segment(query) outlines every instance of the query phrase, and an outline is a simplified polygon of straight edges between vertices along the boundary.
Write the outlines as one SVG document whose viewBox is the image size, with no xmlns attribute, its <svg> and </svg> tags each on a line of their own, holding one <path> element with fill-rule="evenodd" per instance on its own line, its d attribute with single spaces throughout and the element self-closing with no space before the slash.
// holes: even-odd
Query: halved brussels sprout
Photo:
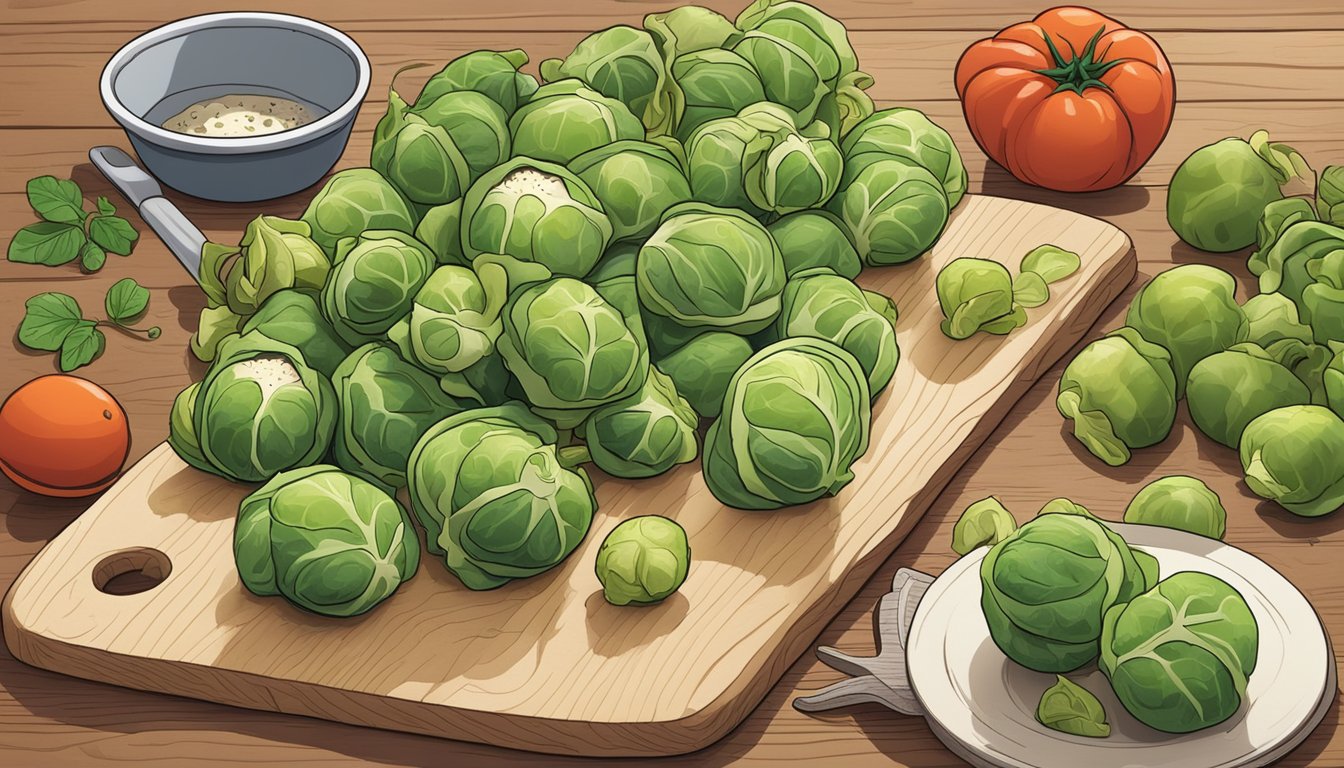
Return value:
<svg viewBox="0 0 1344 768">
<path fill-rule="evenodd" d="M 593 462 L 605 472 L 616 477 L 637 479 L 659 475 L 676 465 L 692 461 L 698 453 L 696 430 L 699 419 L 687 401 L 679 395 L 672 380 L 656 368 L 650 368 L 644 385 L 636 395 L 598 409 L 584 421 L 583 434 Z"/>
<path fill-rule="evenodd" d="M 574 159 L 569 166 L 591 189 L 610 219 L 613 240 L 646 239 L 657 227 L 665 210 L 692 199 L 689 183 L 676 159 L 671 152 L 654 144 L 640 141 L 619 141 L 587 152 Z"/>
<path fill-rule="evenodd" d="M 683 104 L 680 90 L 668 71 L 668 65 L 648 31 L 624 25 L 615 25 L 589 35 L 578 43 L 571 54 L 563 60 L 551 59 L 540 62 L 540 71 L 544 81 L 553 82 L 568 78 L 576 78 L 603 95 L 622 102 L 636 118 L 640 118 L 645 129 L 651 134 L 670 134 L 679 119 Z"/>
<path fill-rule="evenodd" d="M 289 288 L 319 290 L 326 280 L 332 263 L 310 235 L 312 231 L 307 222 L 262 215 L 249 222 L 238 247 L 207 242 L 201 251 L 200 283 L 212 307 L 226 305 L 238 316 L 251 315 L 272 293 Z"/>
<path fill-rule="evenodd" d="M 445 93 L 428 102 L 422 99 L 411 109 L 411 113 L 420 117 L 430 125 L 444 130 L 466 162 L 469 170 L 469 181 L 473 181 L 487 171 L 511 156 L 511 137 L 508 126 L 509 114 L 497 103 L 483 93 L 463 90 Z"/>
<path fill-rule="evenodd" d="M 687 577 L 691 553 L 685 530 L 673 520 L 655 515 L 645 515 L 625 520 L 616 526 L 603 542 L 596 557 L 595 572 L 603 587 L 605 600 L 614 605 L 645 605 L 659 602 L 676 592 Z"/>
<path fill-rule="evenodd" d="M 869 266 L 883 266 L 908 262 L 927 252 L 937 240 L 948 222 L 949 206 L 941 182 L 925 168 L 903 160 L 869 153 L 847 164 L 838 191 L 827 206 L 844 224 L 861 259 Z"/>
<path fill-rule="evenodd" d="M 299 350 L 308 365 L 329 376 L 347 355 L 350 349 L 323 315 L 313 295 L 304 291 L 290 289 L 273 293 L 247 321 L 240 331 L 245 334 L 255 331 L 267 337 L 293 346 Z"/>
<path fill-rule="evenodd" d="M 676 58 L 672 63 L 671 72 L 685 99 L 685 108 L 675 134 L 683 141 L 687 141 L 696 129 L 710 120 L 733 116 L 746 106 L 766 100 L 760 76 L 748 61 L 733 51 L 719 48 L 712 48 L 687 53 Z"/>
<path fill-rule="evenodd" d="M 1324 407 L 1315 405 L 1297 405 L 1272 410 L 1260 416 L 1247 425 L 1238 448 L 1246 483 L 1258 496 L 1272 500 L 1297 515 L 1315 517 L 1338 511 L 1344 504 L 1344 419 Z"/>
<path fill-rule="evenodd" d="M 1236 449 L 1246 426 L 1255 418 L 1267 412 L 1284 406 L 1309 404 L 1312 398 L 1308 387 L 1292 372 L 1255 344 L 1243 343 L 1204 358 L 1191 370 L 1186 392 L 1191 419 L 1205 435 L 1226 446 Z"/>
<path fill-rule="evenodd" d="M 973 503 L 965 509 L 954 526 L 951 549 L 959 555 L 964 555 L 982 546 L 993 546 L 1013 533 L 1017 528 L 1016 521 L 1012 515 L 995 497 L 991 496 Z"/>
<path fill-rule="evenodd" d="M 355 168 L 341 171 L 330 177 L 320 191 L 315 195 L 302 216 L 302 220 L 310 225 L 312 239 L 330 256 L 334 256 L 337 244 L 341 239 L 358 236 L 366 230 L 395 230 L 411 234 L 415 229 L 416 219 L 399 191 L 379 173 L 370 168 Z"/>
<path fill-rule="evenodd" d="M 752 345 L 743 337 L 734 333 L 714 331 L 697 336 L 658 361 L 656 367 L 666 373 L 674 382 L 677 390 L 701 417 L 714 418 L 720 414 L 726 392 L 733 376 L 753 354 Z"/>
<path fill-rule="evenodd" d="M 855 126 L 845 137 L 842 147 L 846 159 L 851 160 L 862 154 L 869 153 L 903 158 L 926 169 L 939 181 L 946 195 L 949 208 L 955 208 L 965 194 L 967 186 L 967 175 L 959 153 L 949 134 L 918 110 L 898 107 L 876 112 Z"/>
<path fill-rule="evenodd" d="M 417 106 L 431 103 L 446 93 L 457 91 L 475 91 L 490 97 L 510 116 L 538 90 L 538 84 L 532 76 L 520 71 L 529 61 L 525 51 L 516 49 L 508 51 L 481 50 L 468 53 L 453 60 L 426 82 L 417 99 Z"/>
<path fill-rule="evenodd" d="M 336 265 L 321 294 L 323 312 L 341 338 L 351 346 L 378 339 L 412 308 L 414 298 L 434 268 L 434 255 L 426 246 L 407 234 L 388 230 L 369 230 L 355 238 L 342 240 L 338 249 Z"/>
<path fill-rule="evenodd" d="M 1148 341 L 1163 346 L 1170 352 L 1178 399 L 1183 396 L 1190 371 L 1199 360 L 1247 340 L 1249 332 L 1248 320 L 1235 299 L 1236 282 L 1232 275 L 1221 269 L 1201 264 L 1187 264 L 1162 272 L 1141 289 L 1132 302 L 1126 316 L 1126 324 L 1135 329 Z"/>
<path fill-rule="evenodd" d="M 787 278 L 808 269 L 823 267 L 852 280 L 862 271 L 862 264 L 842 224 L 834 214 L 821 210 L 805 210 L 786 215 L 766 226 L 780 249 Z"/>
<path fill-rule="evenodd" d="M 1160 478 L 1145 486 L 1137 493 L 1125 510 L 1123 517 L 1125 523 L 1161 526 L 1181 530 L 1222 541 L 1225 533 L 1227 514 L 1218 495 L 1200 480 L 1189 476 L 1175 475 Z"/>
<path fill-rule="evenodd" d="M 565 164 L 584 152 L 621 140 L 643 140 L 645 136 L 644 126 L 625 104 L 616 99 L 607 97 L 576 79 L 564 79 L 544 85 L 510 118 L 514 155 Z"/>
<path fill-rule="evenodd" d="M 997 261 L 966 257 L 959 257 L 949 262 L 938 274 L 935 281 L 935 290 L 945 318 L 940 327 L 944 334 L 953 339 L 964 339 L 981 330 L 991 334 L 1004 335 L 1026 324 L 1026 313 L 1020 304 L 1015 301 L 1014 281 L 1007 268 Z"/>
</svg>

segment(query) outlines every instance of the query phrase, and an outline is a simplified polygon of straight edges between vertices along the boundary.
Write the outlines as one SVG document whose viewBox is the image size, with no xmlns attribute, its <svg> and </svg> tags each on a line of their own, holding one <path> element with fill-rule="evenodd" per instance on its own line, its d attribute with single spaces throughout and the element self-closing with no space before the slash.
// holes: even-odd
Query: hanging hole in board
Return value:
<svg viewBox="0 0 1344 768">
<path fill-rule="evenodd" d="M 161 551 L 143 546 L 122 550 L 105 556 L 93 569 L 93 583 L 98 590 L 106 594 L 122 596 L 142 593 L 154 588 L 164 581 L 172 571 L 171 560 Z"/>
</svg>

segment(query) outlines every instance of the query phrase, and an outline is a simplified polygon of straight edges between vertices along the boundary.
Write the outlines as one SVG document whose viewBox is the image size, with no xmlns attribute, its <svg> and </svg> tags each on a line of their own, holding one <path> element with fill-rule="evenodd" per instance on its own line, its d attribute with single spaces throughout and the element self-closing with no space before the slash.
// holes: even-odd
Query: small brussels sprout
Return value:
<svg viewBox="0 0 1344 768">
<path fill-rule="evenodd" d="M 967 176 L 961 157 L 950 135 L 918 110 L 898 107 L 876 112 L 859 123 L 845 136 L 842 148 L 847 160 L 866 153 L 876 153 L 905 159 L 928 170 L 940 183 L 946 195 L 948 208 L 955 208 L 966 192 Z"/>
<path fill-rule="evenodd" d="M 245 334 L 255 332 L 297 348 L 308 365 L 329 377 L 351 350 L 323 315 L 313 295 L 305 291 L 289 289 L 279 291 L 271 295 L 246 322 L 240 330 Z"/>
<path fill-rule="evenodd" d="M 520 260 L 541 264 L 555 274 L 582 277 L 588 273 L 604 252 L 612 238 L 612 224 L 594 193 L 581 179 L 563 167 L 518 156 L 482 176 L 469 190 L 464 200 L 461 216 L 463 252 L 470 260 L 481 254 L 504 254 Z"/>
<path fill-rule="evenodd" d="M 721 207 L 739 209 L 751 215 L 760 215 L 765 212 L 753 203 L 746 190 L 747 170 L 761 161 L 769 142 L 756 127 L 733 116 L 705 121 L 685 138 L 685 149 L 687 156 L 687 175 L 695 199 Z"/>
<path fill-rule="evenodd" d="M 726 391 L 733 376 L 753 354 L 751 344 L 743 337 L 732 333 L 715 331 L 701 334 L 658 361 L 657 366 L 672 379 L 678 391 L 701 417 L 714 418 L 720 414 Z"/>
<path fill-rule="evenodd" d="M 375 128 L 370 163 L 372 168 L 391 182 L 411 203 L 423 206 L 439 205 L 460 198 L 471 181 L 470 165 L 453 137 L 441 126 L 431 124 L 418 114 L 411 112 L 408 105 L 395 90 L 389 89 L 389 104 L 386 112 Z"/>
<path fill-rule="evenodd" d="M 616 477 L 636 479 L 660 475 L 676 465 L 692 461 L 698 453 L 697 436 L 698 417 L 687 401 L 679 395 L 672 380 L 655 367 L 651 367 L 641 390 L 632 397 L 597 409 L 584 422 L 584 437 L 593 462 L 606 473 Z"/>
<path fill-rule="evenodd" d="M 597 503 L 585 471 L 564 467 L 557 454 L 555 430 L 517 401 L 495 407 L 465 411 L 442 420 L 429 429 L 413 449 L 408 464 L 409 493 L 413 513 L 426 530 L 428 551 L 443 558 L 447 567 L 471 590 L 493 589 L 513 580 L 537 575 L 559 564 L 580 544 L 590 526 Z"/>
<path fill-rule="evenodd" d="M 420 117 L 430 126 L 443 129 L 465 161 L 469 170 L 468 181 L 473 181 L 491 168 L 508 159 L 511 154 L 511 138 L 508 126 L 509 114 L 496 102 L 482 93 L 464 90 L 445 93 L 428 102 L 422 99 L 411 109 L 411 113 Z"/>
<path fill-rule="evenodd" d="M 235 315 L 250 316 L 272 293 L 289 288 L 319 290 L 326 280 L 332 264 L 322 249 L 309 236 L 312 230 L 306 222 L 265 215 L 254 218 L 248 225 L 238 246 L 228 246 L 207 242 L 201 251 L 200 284 L 212 306 L 227 305 Z"/>
<path fill-rule="evenodd" d="M 782 255 L 786 276 L 791 277 L 807 269 L 823 267 L 852 280 L 856 278 L 862 269 L 862 264 L 840 221 L 834 214 L 820 210 L 806 210 L 783 216 L 767 226 L 767 230 L 776 242 Z"/>
<path fill-rule="evenodd" d="M 539 67 L 543 80 L 552 82 L 575 77 L 606 97 L 620 101 L 641 121 L 648 133 L 669 134 L 680 116 L 683 104 L 680 90 L 672 79 L 666 62 L 648 31 L 624 25 L 615 25 L 589 35 L 578 43 L 571 54 L 563 60 L 553 59 L 542 61 Z"/>
<path fill-rule="evenodd" d="M 1301 516 L 1314 517 L 1337 511 L 1344 505 L 1344 420 L 1325 407 L 1314 405 L 1297 405 L 1272 410 L 1252 421 L 1244 431 L 1239 449 L 1246 484 L 1260 497 L 1275 501 L 1289 511 Z"/>
<path fill-rule="evenodd" d="M 1036 720 L 1052 730 L 1073 735 L 1094 738 L 1106 738 L 1112 733 L 1103 706 L 1092 693 L 1061 675 L 1057 675 L 1057 682 L 1043 692 L 1036 710 Z"/>
<path fill-rule="evenodd" d="M 1311 326 L 1315 340 L 1320 344 L 1344 339 L 1344 228 L 1316 221 L 1302 221 L 1285 228 L 1261 259 L 1253 257 L 1249 264 L 1251 271 L 1259 277 L 1259 286 L 1262 293 L 1280 292 L 1297 304 L 1301 321 Z"/>
<path fill-rule="evenodd" d="M 506 297 L 507 281 L 500 270 L 484 270 L 481 276 L 468 267 L 445 265 L 434 270 L 415 296 L 409 313 L 396 322 L 388 331 L 388 338 L 397 345 L 404 357 L 429 371 L 440 374 L 460 372 L 475 364 L 494 351 L 496 340 L 502 331 L 501 311 Z"/>
<path fill-rule="evenodd" d="M 1344 227 L 1344 166 L 1327 166 L 1320 174 L 1317 180 L 1316 205 L 1316 213 L 1320 220 L 1337 226 Z"/>
<path fill-rule="evenodd" d="M 1061 414 L 1074 422 L 1073 433 L 1092 453 L 1111 466 L 1121 466 L 1130 459 L 1130 449 L 1152 446 L 1166 438 L 1174 422 L 1176 407 L 1176 383 L 1169 352 L 1165 348 L 1146 341 L 1135 329 L 1124 327 L 1088 345 L 1067 365 L 1060 382 L 1056 405 Z"/>
<path fill-rule="evenodd" d="M 685 107 L 676 131 L 677 138 L 686 142 L 697 128 L 711 120 L 733 116 L 748 105 L 766 101 L 760 75 L 748 61 L 733 51 L 715 47 L 691 52 L 677 57 L 672 63 L 671 74 L 684 95 Z"/>
<path fill-rule="evenodd" d="M 973 503 L 964 510 L 954 527 L 952 538 L 952 550 L 959 555 L 964 555 L 982 546 L 993 546 L 1017 530 L 1017 524 L 1011 513 L 995 497 L 991 496 Z"/>
<path fill-rule="evenodd" d="M 786 106 L 808 121 L 833 91 L 847 91 L 849 83 L 872 81 L 857 77 L 857 59 L 842 23 L 810 5 L 780 0 L 757 0 L 742 11 L 735 25 L 745 33 L 733 48 L 754 64 L 761 73 L 769 100 Z"/>
<path fill-rule="evenodd" d="M 1231 586 L 1210 574 L 1188 571 L 1175 574 L 1127 604 L 1115 604 L 1105 614 L 1099 664 L 1124 708 L 1144 725 L 1169 733 L 1187 733 L 1216 725 L 1234 715 L 1246 694 L 1247 680 L 1255 668 L 1259 636 L 1257 622 L 1244 598 Z"/>
<path fill-rule="evenodd" d="M 1335 346 L 1336 352 L 1322 375 L 1322 382 L 1326 397 L 1326 404 L 1338 415 L 1344 420 L 1344 343 Z"/>
<path fill-rule="evenodd" d="M 1266 132 L 1258 131 L 1248 141 L 1232 137 L 1198 149 L 1178 167 L 1170 182 L 1167 203 L 1167 220 L 1172 229 L 1184 241 L 1197 249 L 1214 252 L 1232 252 L 1255 243 L 1257 223 L 1267 205 L 1284 197 L 1281 187 L 1296 177 L 1306 177 L 1310 172 L 1301 156 L 1285 145 L 1269 142 Z"/>
<path fill-rule="evenodd" d="M 1310 327 L 1300 322 L 1297 306 L 1288 297 L 1278 293 L 1254 295 L 1242 305 L 1243 313 L 1247 316 L 1248 326 L 1247 340 L 1264 348 L 1280 340 L 1287 338 L 1299 339 L 1304 342 L 1312 342 L 1312 332 Z"/>
<path fill-rule="evenodd" d="M 745 335 L 765 329 L 779 313 L 785 278 L 782 258 L 776 244 L 764 227 L 743 212 L 699 203 L 687 203 L 669 209 L 659 227 L 642 247 L 636 264 L 640 304 L 651 314 L 665 317 L 684 327 L 726 330 Z"/>
<path fill-rule="evenodd" d="M 214 307 L 207 306 L 203 308 L 198 319 L 198 327 L 190 341 L 190 348 L 194 356 L 205 363 L 215 360 L 219 344 L 228 336 L 238 333 L 245 318 L 235 313 L 226 305 Z"/>
<path fill-rule="evenodd" d="M 1141 289 L 1132 302 L 1126 316 L 1126 324 L 1135 329 L 1149 342 L 1163 346 L 1170 352 L 1178 399 L 1182 397 L 1190 371 L 1201 359 L 1245 341 L 1249 333 L 1248 321 L 1234 297 L 1236 286 L 1234 277 L 1222 269 L 1201 264 L 1188 264 L 1162 272 Z"/>
<path fill-rule="evenodd" d="M 511 117 L 509 126 L 513 137 L 513 151 L 515 155 L 564 165 L 586 151 L 621 140 L 643 140 L 645 136 L 644 126 L 625 104 L 588 87 L 579 79 L 564 79 L 544 85 L 523 105 Z"/>
<path fill-rule="evenodd" d="M 168 443 L 177 455 L 189 465 L 208 472 L 216 473 L 214 467 L 202 452 L 195 430 L 195 410 L 201 382 L 193 382 L 176 396 L 170 411 Z"/>
<path fill-rule="evenodd" d="M 925 168 L 897 158 L 888 158 L 869 152 L 862 162 L 851 162 L 846 165 L 839 189 L 826 207 L 844 223 L 861 258 L 868 266 L 882 266 L 908 262 L 927 252 L 940 236 L 948 220 L 949 206 L 940 181 Z"/>
<path fill-rule="evenodd" d="M 1203 433 L 1214 440 L 1233 449 L 1237 448 L 1244 430 L 1253 419 L 1267 412 L 1284 406 L 1310 404 L 1311 394 L 1306 385 L 1262 348 L 1254 344 L 1243 343 L 1204 358 L 1191 371 L 1186 392 L 1191 419 Z"/>
<path fill-rule="evenodd" d="M 959 257 L 949 262 L 938 274 L 935 283 L 936 293 L 945 318 L 940 327 L 944 334 L 953 339 L 964 339 L 981 330 L 998 335 L 1006 334 L 1026 324 L 1026 315 L 1021 305 L 1014 301 L 1013 279 L 1007 268 L 997 261 L 966 257 Z"/>
<path fill-rule="evenodd" d="M 430 104 L 446 93 L 457 91 L 474 91 L 484 94 L 502 107 L 506 114 L 511 115 L 537 91 L 539 85 L 532 76 L 520 71 L 529 61 L 525 51 L 516 49 L 508 51 L 481 50 L 468 53 L 453 60 L 426 82 L 417 99 L 417 106 Z"/>
<path fill-rule="evenodd" d="M 1044 244 L 1033 249 L 1024 256 L 1020 266 L 1021 271 L 1037 274 L 1046 284 L 1058 282 L 1076 273 L 1081 266 L 1081 260 L 1078 254 L 1050 244 Z"/>
<path fill-rule="evenodd" d="M 733 377 L 724 398 L 722 412 L 709 429 L 704 449 L 703 476 L 710 490 L 723 504 L 743 509 L 772 509 L 809 502 L 838 492 L 853 479 L 852 464 L 867 450 L 871 416 L 869 394 L 863 370 L 851 354 L 828 341 L 801 338 L 783 340 L 758 351 Z"/>
<path fill-rule="evenodd" d="M 400 585 L 412 578 L 419 564 L 419 540 L 408 515 L 392 497 L 373 484 L 328 465 L 315 465 L 282 473 L 241 501 L 234 536 L 234 555 L 239 577 L 247 589 L 260 596 L 280 595 L 301 608 L 330 617 L 347 617 L 365 613 L 393 594 Z"/>
<path fill-rule="evenodd" d="M 673 153 L 654 144 L 640 141 L 619 141 L 587 152 L 574 159 L 569 166 L 591 189 L 610 219 L 614 240 L 645 239 L 656 229 L 665 211 L 673 206 L 693 199 L 689 184 Z"/>
<path fill-rule="evenodd" d="M 1161 526 L 1185 531 L 1210 538 L 1222 540 L 1226 530 L 1226 511 L 1216 493 L 1200 480 L 1189 476 L 1175 475 L 1160 478 L 1144 486 L 1134 497 L 1124 512 L 1123 519 L 1125 523 Z"/>
<path fill-rule="evenodd" d="M 647 515 L 632 518 L 619 523 L 601 544 L 596 557 L 595 572 L 603 588 L 605 600 L 614 605 L 645 605 L 660 602 L 676 592 L 687 577 L 691 555 L 686 531 L 674 521 L 662 516 Z"/>
<path fill-rule="evenodd" d="M 688 5 L 675 8 L 669 11 L 649 14 L 644 19 L 644 27 L 652 36 L 656 44 L 666 59 L 673 60 L 685 53 L 727 47 L 742 34 L 733 23 L 717 12 L 700 6 Z"/>
<path fill-rule="evenodd" d="M 321 190 L 315 195 L 302 216 L 302 220 L 310 225 L 312 238 L 328 256 L 334 256 L 338 240 L 357 236 L 369 229 L 392 230 L 410 233 L 415 229 L 416 220 L 402 195 L 382 175 L 370 168 L 355 168 L 339 172 L 329 178 Z"/>
<path fill-rule="evenodd" d="M 428 247 L 406 234 L 389 230 L 369 230 L 357 237 L 342 240 L 337 252 L 336 264 L 321 294 L 322 310 L 340 338 L 352 347 L 379 338 L 412 308 L 413 300 L 433 270 L 435 257 Z"/>
</svg>

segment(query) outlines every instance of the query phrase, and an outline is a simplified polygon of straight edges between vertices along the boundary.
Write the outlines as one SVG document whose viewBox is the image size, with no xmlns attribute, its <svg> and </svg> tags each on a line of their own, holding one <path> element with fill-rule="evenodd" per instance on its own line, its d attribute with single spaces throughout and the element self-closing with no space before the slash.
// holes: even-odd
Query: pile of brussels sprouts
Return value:
<svg viewBox="0 0 1344 768">
<path fill-rule="evenodd" d="M 590 528 L 597 505 L 586 464 L 619 478 L 648 478 L 698 457 L 701 420 L 711 420 L 703 446 L 703 477 L 718 500 L 741 509 L 776 509 L 839 492 L 868 446 L 872 401 L 890 382 L 898 364 L 894 303 L 853 283 L 861 268 L 912 261 L 931 248 L 966 189 L 966 171 L 948 134 L 914 109 L 875 110 L 843 25 L 809 5 L 787 0 L 757 0 L 734 21 L 692 5 L 589 35 L 566 58 L 541 62 L 542 84 L 520 70 L 529 60 L 523 51 L 476 51 L 451 61 L 409 102 L 393 89 L 374 136 L 370 165 L 331 176 L 297 222 L 264 215 L 251 222 L 237 246 L 207 245 L 200 280 L 209 300 L 191 347 L 210 369 L 173 404 L 170 444 L 191 465 L 243 483 L 265 483 L 243 502 L 235 547 L 246 586 L 331 616 L 365 612 L 414 573 L 418 551 L 413 521 L 425 530 L 428 550 L 471 589 L 488 589 L 547 571 L 575 550 Z M 670 520 L 635 519 L 620 526 L 602 547 L 595 567 L 612 603 L 653 603 L 674 592 L 686 576 L 691 550 L 684 531 Z M 395 501 L 405 487 L 410 516 Z"/>
</svg>

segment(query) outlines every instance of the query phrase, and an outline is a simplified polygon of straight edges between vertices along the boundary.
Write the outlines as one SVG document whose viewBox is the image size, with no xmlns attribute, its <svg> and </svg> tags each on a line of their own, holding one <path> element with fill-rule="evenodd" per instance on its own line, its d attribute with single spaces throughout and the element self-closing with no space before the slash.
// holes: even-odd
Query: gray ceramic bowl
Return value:
<svg viewBox="0 0 1344 768">
<path fill-rule="evenodd" d="M 100 91 L 106 108 L 125 131 L 146 169 L 172 188 L 205 199 L 230 202 L 259 201 L 291 194 L 314 184 L 329 171 L 341 155 L 370 82 L 370 65 L 364 53 L 350 37 L 328 26 L 300 17 L 280 14 L 243 12 L 196 16 L 159 27 L 131 41 L 113 56 L 101 74 Z M 282 96 L 302 103 L 322 117 L 306 125 L 279 133 L 243 138 L 200 137 L 162 129 L 161 123 L 198 101 L 239 93 Z"/>
</svg>

